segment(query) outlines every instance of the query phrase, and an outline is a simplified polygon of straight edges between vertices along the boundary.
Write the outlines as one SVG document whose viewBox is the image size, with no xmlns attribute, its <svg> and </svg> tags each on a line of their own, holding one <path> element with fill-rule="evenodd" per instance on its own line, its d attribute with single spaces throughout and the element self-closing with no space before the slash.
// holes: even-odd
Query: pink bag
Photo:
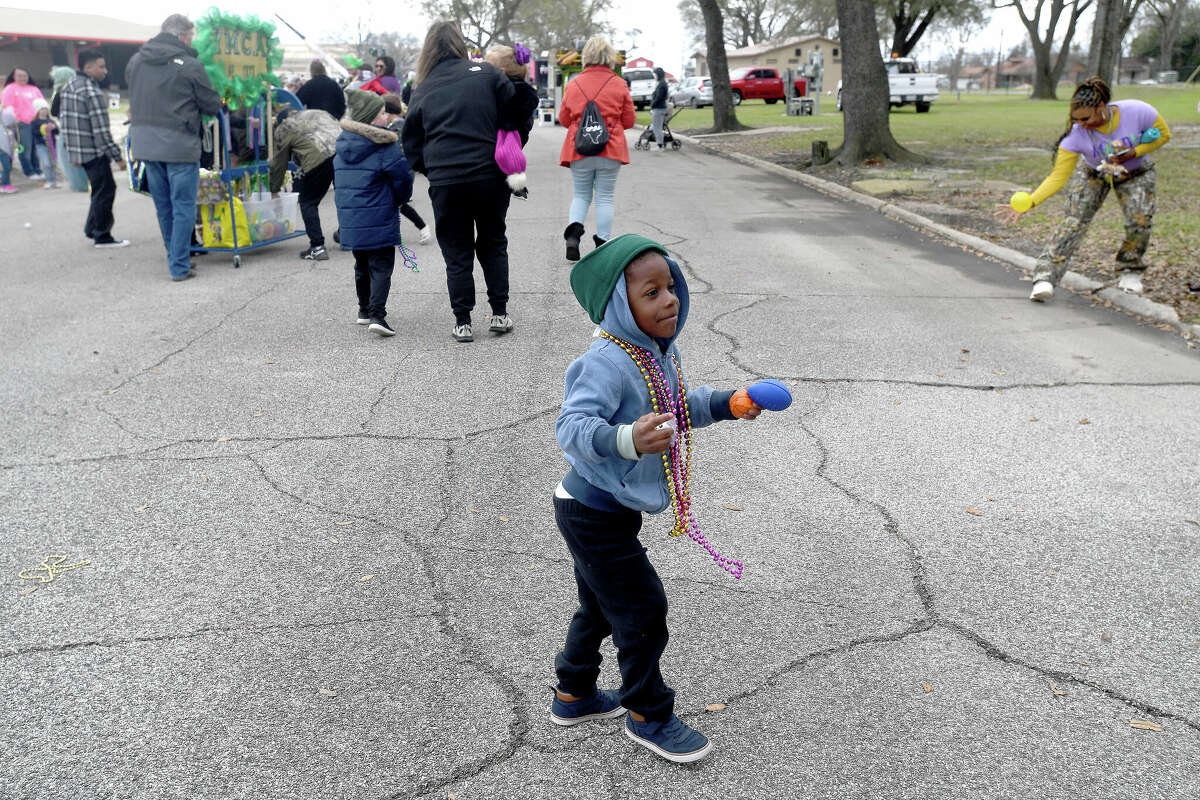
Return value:
<svg viewBox="0 0 1200 800">
<path fill-rule="evenodd" d="M 513 131 L 498 130 L 495 151 L 495 159 L 502 172 L 509 175 L 526 171 L 527 165 L 526 159 L 522 150 L 519 132 Z"/>
</svg>

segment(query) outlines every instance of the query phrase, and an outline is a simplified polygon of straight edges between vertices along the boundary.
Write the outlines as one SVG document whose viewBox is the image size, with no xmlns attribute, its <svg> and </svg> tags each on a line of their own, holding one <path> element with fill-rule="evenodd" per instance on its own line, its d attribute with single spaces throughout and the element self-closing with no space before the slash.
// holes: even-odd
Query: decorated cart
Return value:
<svg viewBox="0 0 1200 800">
<path fill-rule="evenodd" d="M 225 106 L 216 118 L 204 122 L 204 138 L 213 155 L 212 169 L 201 169 L 197 202 L 200 209 L 199 242 L 192 251 L 232 252 L 234 268 L 241 266 L 241 253 L 305 235 L 298 221 L 298 195 L 290 189 L 296 166 L 289 164 L 283 192 L 276 198 L 270 197 L 269 162 L 274 153 L 273 130 L 276 111 L 283 105 L 302 106 L 292 93 L 273 87 L 279 81 L 273 73 L 284 57 L 272 23 L 252 17 L 242 17 L 213 9 L 196 22 L 194 45 L 215 89 L 221 96 Z"/>
</svg>

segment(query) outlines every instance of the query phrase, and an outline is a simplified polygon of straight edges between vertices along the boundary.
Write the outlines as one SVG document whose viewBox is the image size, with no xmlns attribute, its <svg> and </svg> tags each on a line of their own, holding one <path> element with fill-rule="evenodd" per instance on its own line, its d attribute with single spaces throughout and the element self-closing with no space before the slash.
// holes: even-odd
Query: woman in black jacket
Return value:
<svg viewBox="0 0 1200 800">
<path fill-rule="evenodd" d="M 419 56 L 412 94 L 402 136 L 404 151 L 412 169 L 428 176 L 437 237 L 446 264 L 448 289 L 455 322 L 452 335 L 459 342 L 473 341 L 471 318 L 475 296 L 473 270 L 476 253 L 483 271 L 492 313 L 488 330 L 499 335 L 512 331 L 514 324 L 506 309 L 509 292 L 506 217 L 511 194 L 494 156 L 499 122 L 514 98 L 513 83 L 495 66 L 469 61 L 467 46 L 455 24 L 440 20 L 430 28 Z"/>
<path fill-rule="evenodd" d="M 668 88 L 665 78 L 665 71 L 657 66 L 654 70 L 657 80 L 650 106 L 651 110 L 652 130 L 658 146 L 658 151 L 662 151 L 664 147 L 664 138 L 663 127 L 667 112 Z"/>
</svg>

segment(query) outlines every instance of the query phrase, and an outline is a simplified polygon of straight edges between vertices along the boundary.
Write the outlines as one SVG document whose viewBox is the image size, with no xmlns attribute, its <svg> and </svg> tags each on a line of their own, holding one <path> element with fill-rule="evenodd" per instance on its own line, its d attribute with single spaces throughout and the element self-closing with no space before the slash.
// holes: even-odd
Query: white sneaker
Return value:
<svg viewBox="0 0 1200 800">
<path fill-rule="evenodd" d="M 1121 290 L 1132 293 L 1139 294 L 1143 291 L 1141 276 L 1140 272 L 1125 271 L 1119 276 L 1118 287 Z"/>
<path fill-rule="evenodd" d="M 489 323 L 489 331 L 501 335 L 510 332 L 514 329 L 514 323 L 510 316 L 506 314 L 504 315 L 491 315 Z"/>
<path fill-rule="evenodd" d="M 1036 302 L 1044 302 L 1052 298 L 1054 291 L 1053 286 L 1049 281 L 1035 281 L 1029 300 Z"/>
<path fill-rule="evenodd" d="M 419 230 L 419 243 L 422 245 L 427 245 L 432 239 L 432 231 L 428 225 Z"/>
<path fill-rule="evenodd" d="M 455 340 L 459 342 L 473 342 L 473 334 L 471 324 L 464 324 L 462 325 L 455 325 L 452 331 L 452 335 Z"/>
</svg>

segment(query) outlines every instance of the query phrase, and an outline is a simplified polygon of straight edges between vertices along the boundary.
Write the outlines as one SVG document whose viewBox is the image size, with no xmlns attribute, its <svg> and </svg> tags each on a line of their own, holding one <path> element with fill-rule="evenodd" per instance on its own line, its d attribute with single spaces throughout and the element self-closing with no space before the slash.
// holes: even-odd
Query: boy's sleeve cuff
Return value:
<svg viewBox="0 0 1200 800">
<path fill-rule="evenodd" d="M 720 391 L 714 390 L 710 397 L 710 412 L 714 421 L 731 421 L 737 419 L 730 406 L 730 401 L 736 390 Z"/>
<path fill-rule="evenodd" d="M 640 457 L 634 444 L 632 425 L 621 425 L 617 427 L 616 438 L 617 446 L 620 457 L 630 460 L 638 460 Z"/>
<path fill-rule="evenodd" d="M 610 458 L 616 457 L 621 455 L 618 448 L 618 426 L 604 424 L 597 427 L 592 438 L 592 444 L 595 450 L 601 457 Z"/>
</svg>

